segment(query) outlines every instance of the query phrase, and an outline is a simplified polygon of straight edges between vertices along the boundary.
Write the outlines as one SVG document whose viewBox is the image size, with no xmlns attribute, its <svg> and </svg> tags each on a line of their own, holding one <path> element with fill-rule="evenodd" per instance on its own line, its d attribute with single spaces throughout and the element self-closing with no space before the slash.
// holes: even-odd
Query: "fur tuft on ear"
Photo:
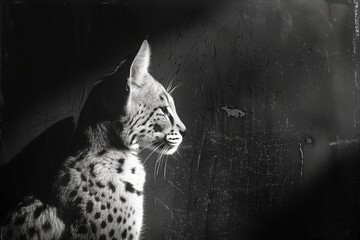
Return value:
<svg viewBox="0 0 360 240">
<path fill-rule="evenodd" d="M 131 65 L 130 70 L 130 74 L 129 79 L 130 83 L 140 86 L 143 84 L 143 78 L 148 71 L 148 70 L 150 63 L 150 58 L 151 52 L 150 47 L 147 41 L 148 40 L 144 40 L 140 48 Z"/>
</svg>

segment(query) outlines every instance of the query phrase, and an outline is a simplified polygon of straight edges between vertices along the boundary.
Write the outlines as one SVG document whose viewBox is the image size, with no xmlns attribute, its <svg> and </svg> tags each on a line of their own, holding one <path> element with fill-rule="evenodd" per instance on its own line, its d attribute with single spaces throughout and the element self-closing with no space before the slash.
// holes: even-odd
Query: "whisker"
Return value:
<svg viewBox="0 0 360 240">
<path fill-rule="evenodd" d="M 181 83 L 177 85 L 169 91 L 169 94 L 173 94 L 171 93 L 177 88 L 183 84 L 184 83 Z"/>
<path fill-rule="evenodd" d="M 160 163 L 157 170 L 157 176 L 159 173 L 159 171 L 164 159 L 165 154 L 163 154 L 160 160 Z M 170 146 L 166 146 L 165 149 L 164 153 L 168 151 L 169 147 Z"/>
<path fill-rule="evenodd" d="M 163 153 L 165 149 L 161 149 L 160 153 L 157 158 L 155 162 L 154 169 L 154 174 L 153 172 L 154 176 L 154 180 L 156 180 L 156 174 L 158 166 L 160 163 L 159 164 L 159 159 Z"/>
<path fill-rule="evenodd" d="M 147 163 L 146 162 L 153 153 L 164 143 L 159 143 L 159 145 L 153 149 L 153 150 L 144 161 L 143 164 Z"/>
<path fill-rule="evenodd" d="M 150 146 L 154 144 L 152 143 L 150 143 L 150 144 L 140 149 L 138 153 L 142 152 L 143 150 L 148 148 Z"/>
<path fill-rule="evenodd" d="M 166 181 L 166 172 L 167 168 L 168 156 L 170 155 L 166 155 L 165 159 L 164 172 L 164 178 Z"/>
<path fill-rule="evenodd" d="M 182 156 L 177 149 L 176 153 L 182 158 Z"/>
<path fill-rule="evenodd" d="M 166 90 L 168 93 L 171 88 L 173 84 L 173 82 L 175 78 L 176 74 L 171 80 L 168 85 L 166 89 Z"/>
<path fill-rule="evenodd" d="M 156 175 L 158 175 L 159 170 L 161 166 L 162 160 L 162 156 L 163 158 L 164 154 L 167 150 L 167 146 L 165 146 L 165 147 L 159 156 L 158 163 L 156 171 Z"/>
</svg>

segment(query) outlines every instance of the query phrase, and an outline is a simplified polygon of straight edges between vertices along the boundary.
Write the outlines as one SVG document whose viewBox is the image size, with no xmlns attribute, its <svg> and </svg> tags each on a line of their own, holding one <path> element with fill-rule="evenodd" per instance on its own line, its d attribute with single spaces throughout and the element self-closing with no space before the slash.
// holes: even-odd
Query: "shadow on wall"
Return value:
<svg viewBox="0 0 360 240">
<path fill-rule="evenodd" d="M 69 117 L 60 121 L 49 128 L 35 139 L 27 146 L 9 163 L 0 167 L 0 215 L 2 219 L 6 214 L 9 211 L 27 195 L 34 195 L 45 202 L 52 203 L 51 186 L 52 179 L 58 167 L 66 156 L 66 150 L 73 134 L 74 126 L 73 118 Z"/>
<path fill-rule="evenodd" d="M 310 239 L 332 239 L 355 240 L 360 238 L 360 207 L 359 203 L 360 199 L 358 193 L 360 186 L 360 164 L 359 160 L 360 156 L 360 147 L 358 143 L 351 143 L 340 146 L 333 146 L 326 162 L 320 172 L 307 177 L 308 182 L 304 182 L 301 191 L 295 191 L 291 193 L 287 202 L 276 211 L 269 214 L 265 213 L 257 216 L 259 220 L 254 226 L 255 234 L 251 239 L 297 240 Z M 314 146 L 307 145 L 305 149 L 309 161 L 315 161 L 311 157 Z"/>
</svg>

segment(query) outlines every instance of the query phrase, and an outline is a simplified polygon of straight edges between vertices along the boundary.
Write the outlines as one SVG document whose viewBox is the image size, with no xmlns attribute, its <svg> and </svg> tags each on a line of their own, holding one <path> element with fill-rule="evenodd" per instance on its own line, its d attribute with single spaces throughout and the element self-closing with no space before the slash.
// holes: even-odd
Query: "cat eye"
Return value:
<svg viewBox="0 0 360 240">
<path fill-rule="evenodd" d="M 169 107 L 170 109 L 170 106 L 167 106 L 159 108 L 161 109 L 165 117 L 170 121 L 173 126 L 174 123 L 174 119 L 168 110 Z"/>
</svg>

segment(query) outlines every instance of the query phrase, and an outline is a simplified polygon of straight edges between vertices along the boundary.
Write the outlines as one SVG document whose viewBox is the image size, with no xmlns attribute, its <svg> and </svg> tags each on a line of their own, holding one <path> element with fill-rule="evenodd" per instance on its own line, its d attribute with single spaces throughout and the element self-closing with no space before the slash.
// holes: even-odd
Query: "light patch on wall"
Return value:
<svg viewBox="0 0 360 240">
<path fill-rule="evenodd" d="M 233 117 L 237 118 L 240 117 L 244 117 L 247 113 L 248 112 L 239 108 L 234 108 L 226 106 L 225 106 L 220 108 L 225 111 L 226 111 L 228 117 Z"/>
</svg>

